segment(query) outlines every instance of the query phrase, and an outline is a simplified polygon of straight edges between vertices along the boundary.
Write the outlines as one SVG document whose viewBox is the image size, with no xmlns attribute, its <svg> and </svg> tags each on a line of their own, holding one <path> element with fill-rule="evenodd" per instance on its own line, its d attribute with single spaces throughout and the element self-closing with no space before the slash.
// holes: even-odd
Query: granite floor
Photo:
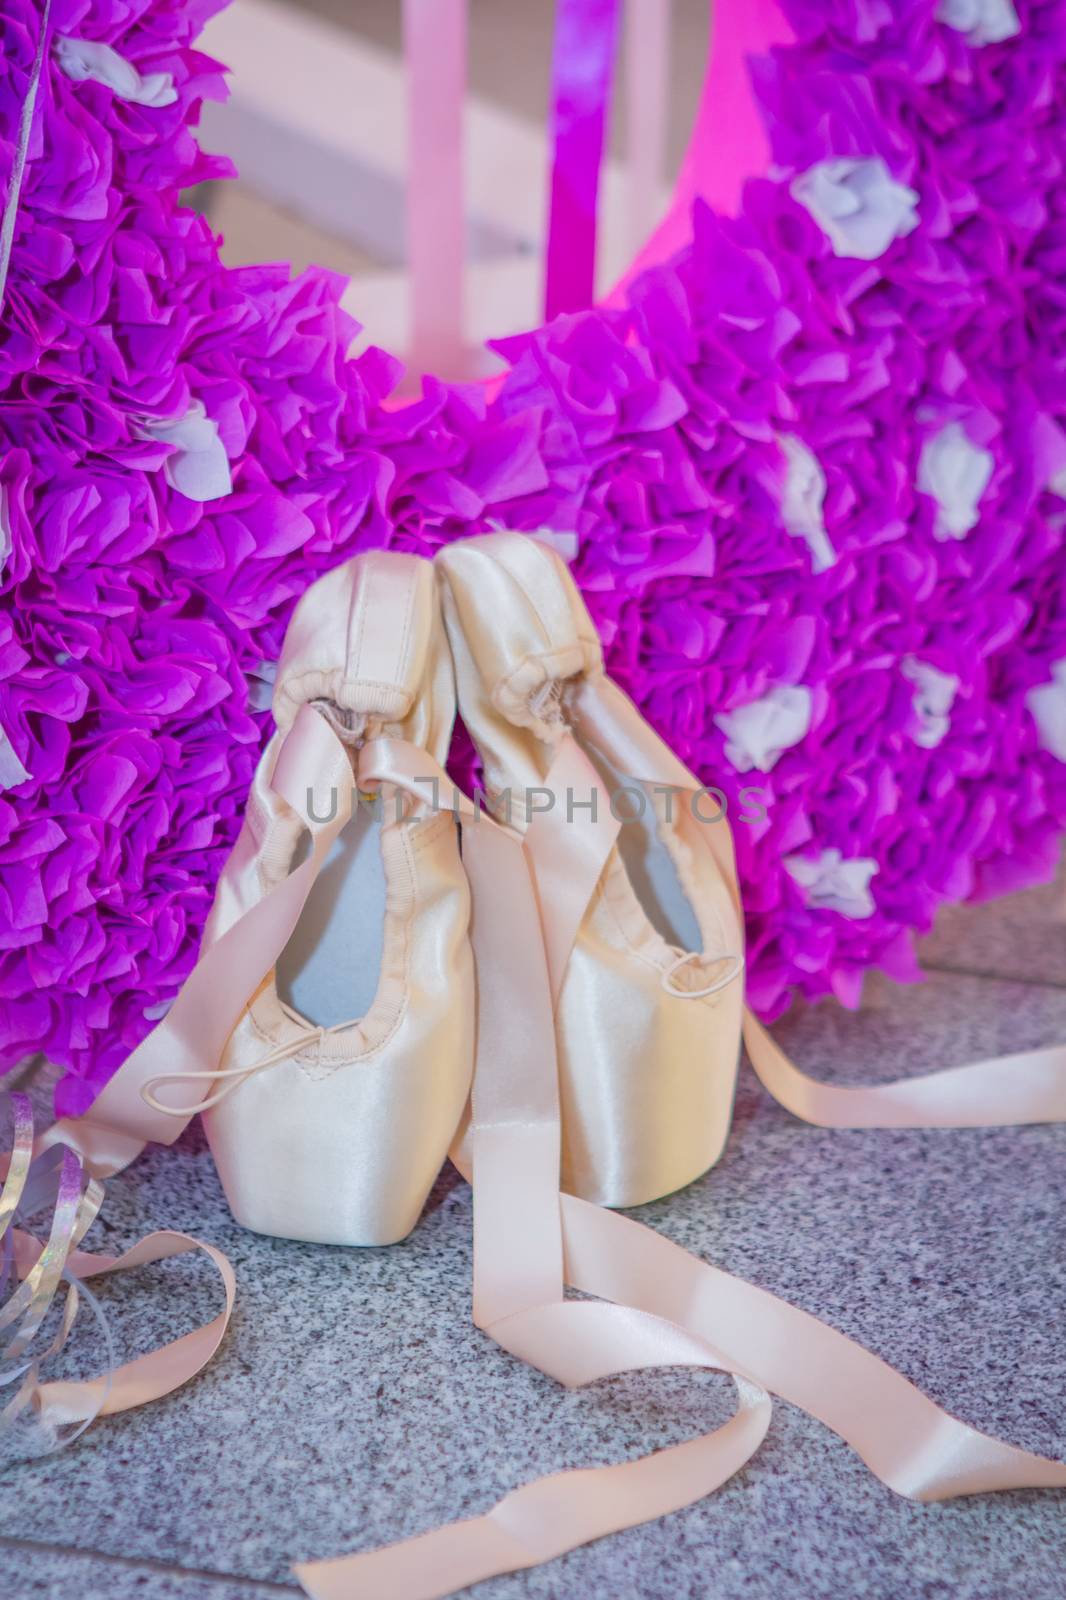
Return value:
<svg viewBox="0 0 1066 1600">
<path fill-rule="evenodd" d="M 470 1194 L 454 1173 L 442 1177 L 415 1235 L 394 1249 L 349 1252 L 253 1237 L 231 1223 L 199 1133 L 112 1181 L 95 1245 L 113 1248 L 160 1224 L 193 1230 L 229 1251 L 239 1276 L 239 1307 L 221 1354 L 191 1387 L 138 1413 L 98 1424 L 69 1451 L 0 1471 L 0 1592 L 6 1600 L 52 1595 L 89 1600 L 219 1600 L 297 1592 L 288 1563 L 367 1547 L 488 1507 L 505 1489 L 551 1469 L 614 1459 L 686 1437 L 726 1417 L 731 1385 L 715 1375 L 638 1375 L 571 1395 L 503 1353 L 469 1325 Z M 867 1343 L 962 1418 L 1043 1453 L 1066 1454 L 1066 1127 L 940 1132 L 829 1132 L 797 1124 L 745 1074 L 731 1144 L 720 1166 L 688 1191 L 644 1209 L 643 1219 L 698 1254 L 782 1295 Z M 1066 1594 L 1066 1501 L 1052 1493 L 1022 1492 L 923 1507 L 895 1498 L 834 1435 L 780 1402 L 765 1444 L 747 1468 L 715 1495 L 685 1512 L 580 1550 L 545 1568 L 480 1585 L 478 1600 L 600 1595 L 615 1600 L 1010 1600 L 1061 1600 Z M 909 990 L 872 980 L 859 1015 L 827 1005 L 791 1014 L 778 1033 L 802 1064 L 829 1080 L 869 1081 L 1066 1039 L 1066 897 L 1062 886 L 946 915 L 925 948 L 928 982 Z M 113 1283 L 104 1294 L 126 1355 L 211 1314 L 217 1291 L 207 1271 L 184 1259 Z"/>
</svg>

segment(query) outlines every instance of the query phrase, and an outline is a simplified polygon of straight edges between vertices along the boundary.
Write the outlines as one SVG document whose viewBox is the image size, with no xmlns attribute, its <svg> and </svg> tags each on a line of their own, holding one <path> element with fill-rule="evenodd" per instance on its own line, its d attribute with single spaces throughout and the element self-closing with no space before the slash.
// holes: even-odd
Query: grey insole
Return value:
<svg viewBox="0 0 1066 1600">
<path fill-rule="evenodd" d="M 702 939 L 695 913 L 682 885 L 671 854 L 660 836 L 651 796 L 641 785 L 619 773 L 602 752 L 587 750 L 610 791 L 616 795 L 615 807 L 619 816 L 626 817 L 619 830 L 618 847 L 630 881 L 653 927 L 670 944 L 691 952 L 702 952 Z M 672 804 L 677 807 L 688 803 L 685 795 L 676 794 Z M 646 798 L 641 816 L 638 797 L 642 792 Z"/>
<path fill-rule="evenodd" d="M 367 1012 L 377 992 L 381 966 L 385 900 L 385 879 L 381 855 L 378 807 L 361 802 L 333 845 L 313 885 L 296 928 L 276 966 L 277 997 L 314 1025 L 332 1027 L 360 1019 Z"/>
</svg>

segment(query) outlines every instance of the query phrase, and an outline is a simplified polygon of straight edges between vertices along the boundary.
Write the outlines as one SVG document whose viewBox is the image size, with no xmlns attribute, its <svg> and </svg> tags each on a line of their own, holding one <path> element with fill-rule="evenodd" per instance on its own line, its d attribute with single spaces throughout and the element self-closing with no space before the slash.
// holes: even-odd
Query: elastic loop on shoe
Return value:
<svg viewBox="0 0 1066 1600">
<path fill-rule="evenodd" d="M 719 992 L 735 981 L 743 971 L 746 959 L 743 955 L 733 954 L 718 958 L 730 964 L 725 974 L 707 986 L 700 989 L 692 990 L 679 988 L 673 982 L 673 976 L 681 967 L 703 958 L 701 952 L 684 952 L 661 974 L 660 984 L 664 991 L 679 998 L 693 999 L 706 997 Z"/>
<path fill-rule="evenodd" d="M 248 1066 L 217 1071 L 193 1071 L 158 1075 L 149 1079 L 141 1088 L 141 1097 L 154 1111 L 170 1116 L 188 1118 L 214 1107 L 250 1078 L 261 1071 L 284 1062 L 311 1044 L 319 1042 L 325 1037 L 326 1029 L 318 1025 L 301 1041 L 287 1042 Z M 220 1089 L 191 1106 L 177 1107 L 169 1106 L 160 1101 L 155 1093 L 158 1086 L 175 1083 L 217 1082 L 227 1080 Z"/>
</svg>

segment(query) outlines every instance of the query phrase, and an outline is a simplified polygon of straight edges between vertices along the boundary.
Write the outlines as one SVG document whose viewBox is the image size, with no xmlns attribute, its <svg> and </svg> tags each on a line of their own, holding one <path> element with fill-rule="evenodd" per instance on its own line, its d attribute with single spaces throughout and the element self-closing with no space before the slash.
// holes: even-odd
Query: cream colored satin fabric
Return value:
<svg viewBox="0 0 1066 1600">
<path fill-rule="evenodd" d="M 454 717 L 454 687 L 430 567 L 414 558 L 376 551 L 348 563 L 308 591 L 293 615 L 276 689 L 278 732 L 258 766 L 240 836 L 221 877 L 197 965 L 169 1012 L 82 1117 L 55 1124 L 38 1145 L 67 1144 L 98 1177 L 120 1171 L 151 1141 L 170 1144 L 186 1125 L 200 1094 L 197 1077 L 268 1053 L 255 1030 L 268 1032 L 281 1008 L 267 1005 L 273 970 L 333 842 L 350 817 L 354 774 L 347 744 L 385 727 L 419 741 L 444 758 Z M 384 1244 L 410 1231 L 441 1162 L 468 1093 L 473 1055 L 473 973 L 467 934 L 469 899 L 451 816 L 426 816 L 424 803 L 408 807 L 388 828 L 401 885 L 393 885 L 394 936 L 384 964 L 399 995 L 385 998 L 392 1010 L 350 1074 L 330 1069 L 350 1063 L 353 1048 L 335 1037 L 319 1055 L 317 1081 L 299 1064 L 280 1064 L 264 1111 L 260 1081 L 244 1084 L 239 1126 L 215 1126 L 213 1145 L 235 1212 L 279 1231 Z M 145 1402 L 187 1381 L 210 1359 L 226 1328 L 235 1295 L 232 1269 L 220 1252 L 180 1235 L 158 1233 L 117 1259 L 77 1253 L 69 1263 L 76 1277 L 98 1275 L 196 1248 L 205 1250 L 223 1276 L 227 1306 L 205 1327 L 111 1374 L 104 1412 Z M 43 1385 L 37 1399 L 54 1421 L 89 1416 L 101 1408 L 101 1380 L 81 1385 Z M 294 847 L 304 829 L 312 836 L 311 855 L 291 872 Z M 338 696 L 326 718 L 311 705 L 322 693 Z M 33 1271 L 32 1241 L 22 1240 L 20 1265 Z M 142 1092 L 155 1081 L 159 1088 L 158 1109 L 146 1103 Z M 286 1069 L 297 1091 L 284 1093 Z M 307 1115 L 308 1090 L 318 1109 Z M 415 1109 L 397 1119 L 396 1105 Z"/>
<path fill-rule="evenodd" d="M 232 1213 L 242 1224 L 269 1235 L 345 1245 L 386 1245 L 403 1238 L 413 1229 L 465 1108 L 470 1086 L 474 1047 L 474 974 L 468 936 L 469 892 L 451 814 L 385 825 L 398 835 L 385 857 L 398 854 L 389 882 L 404 876 L 389 914 L 374 1030 L 367 1032 L 367 1019 L 320 1034 L 278 1002 L 271 973 L 232 1034 L 223 1059 L 224 1070 L 236 1070 L 275 1050 L 287 1058 L 250 1078 L 202 1117 Z"/>
<path fill-rule="evenodd" d="M 990 1438 L 945 1413 L 885 1363 L 806 1314 L 701 1262 L 634 1221 L 558 1191 L 560 1113 L 553 1056 L 553 1003 L 565 980 L 566 948 L 614 845 L 617 828 L 610 822 L 559 823 L 557 812 L 536 817 L 523 844 L 453 797 L 467 817 L 464 850 L 474 894 L 474 942 L 479 974 L 478 1043 L 471 1136 L 475 1234 L 474 1318 L 502 1347 L 572 1387 L 632 1367 L 692 1365 L 731 1372 L 741 1401 L 733 1421 L 711 1435 L 621 1466 L 557 1474 L 514 1491 L 487 1514 L 377 1551 L 298 1565 L 294 1570 L 312 1600 L 435 1600 L 492 1575 L 542 1562 L 589 1540 L 691 1503 L 740 1469 L 766 1433 L 769 1389 L 801 1405 L 840 1433 L 895 1492 L 922 1500 L 1021 1486 L 1066 1487 L 1066 1466 Z M 401 785 L 418 774 L 418 753 L 384 740 L 366 750 L 359 766 L 364 778 Z M 597 777 L 571 740 L 564 738 L 546 785 L 561 797 L 569 786 L 586 796 Z M 563 1281 L 600 1298 L 594 1305 L 563 1300 Z"/>
<path fill-rule="evenodd" d="M 347 751 L 322 718 L 308 706 L 301 710 L 290 735 L 271 751 L 273 786 L 299 816 L 306 816 L 307 772 L 327 791 L 336 788 L 338 801 L 335 817 L 321 826 L 306 818 L 314 846 L 306 861 L 243 911 L 204 951 L 169 1011 L 104 1088 L 85 1117 L 59 1121 L 44 1138 L 41 1147 L 60 1142 L 77 1151 L 89 1171 L 104 1178 L 125 1167 L 149 1141 L 170 1145 L 189 1121 L 179 1113 L 183 1100 L 172 1091 L 173 1116 L 151 1109 L 142 1098 L 142 1088 L 156 1077 L 207 1070 L 220 1064 L 230 1035 L 292 932 L 313 881 L 333 841 L 350 815 L 351 766 Z M 186 1105 L 195 1097 L 186 1093 Z"/>
<path fill-rule="evenodd" d="M 288 732 L 301 705 L 318 702 L 350 738 L 387 730 L 427 750 L 437 763 L 446 761 L 455 713 L 454 674 L 441 622 L 431 564 L 407 554 L 376 549 L 351 559 L 314 582 L 299 600 L 287 629 L 277 672 L 272 709 L 278 731 Z"/>
<path fill-rule="evenodd" d="M 687 1185 L 716 1162 L 728 1137 L 739 1060 L 742 989 L 737 984 L 703 998 L 669 993 L 662 982 L 679 954 L 651 924 L 630 882 L 620 851 L 613 847 L 569 943 L 566 976 L 560 975 L 557 1033 L 562 1114 L 562 1183 L 565 1190 L 606 1206 L 636 1206 Z M 461 715 L 482 757 L 490 794 L 509 790 L 515 826 L 528 826 L 523 799 L 528 791 L 542 805 L 548 771 L 559 757 L 575 687 L 605 683 L 597 634 L 567 568 L 549 549 L 523 534 L 500 533 L 459 542 L 439 552 L 443 609 L 456 669 Z M 669 840 L 689 865 L 687 890 L 702 931 L 705 962 L 736 955 L 743 949 L 742 921 L 719 865 L 701 844 L 687 845 L 680 813 Z M 593 748 L 634 779 L 661 782 L 658 767 L 630 763 L 631 748 L 608 724 Z M 558 802 L 562 816 L 587 814 L 588 793 L 563 783 Z M 610 787 L 594 773 L 600 809 L 610 815 Z M 688 791 L 699 784 L 676 761 L 670 769 Z M 575 838 L 581 829 L 567 826 L 558 836 Z M 552 898 L 566 893 L 565 870 Z"/>
<path fill-rule="evenodd" d="M 744 1010 L 743 1035 L 749 1058 L 764 1087 L 793 1115 L 817 1125 L 842 1128 L 1003 1126 L 1066 1120 L 1066 1048 L 1059 1046 L 978 1062 L 932 1074 L 913 1076 L 877 1086 L 845 1087 L 820 1083 L 797 1069 L 749 1010 Z M 670 785 L 683 795 L 699 785 L 651 729 L 622 690 L 602 674 L 584 680 L 575 687 L 568 704 L 575 726 L 593 747 L 609 745 L 630 768 L 651 784 Z M 691 813 L 682 808 L 690 840 L 712 857 L 739 911 L 740 897 L 732 838 L 726 820 L 703 825 L 691 821 Z"/>
<path fill-rule="evenodd" d="M 474 895 L 473 939 L 479 974 L 478 1040 L 471 1130 L 475 1231 L 474 1319 L 502 1347 L 572 1387 L 633 1368 L 684 1365 L 732 1372 L 740 1402 L 734 1419 L 710 1435 L 621 1467 L 556 1474 L 510 1494 L 490 1514 L 369 1554 L 299 1565 L 294 1570 L 313 1600 L 432 1600 L 494 1574 L 538 1564 L 583 1542 L 663 1514 L 709 1492 L 738 1470 L 762 1441 L 769 1421 L 769 1398 L 703 1338 L 664 1318 L 629 1305 L 583 1304 L 564 1300 L 564 1243 L 559 1192 L 560 1124 L 552 997 L 566 970 L 566 938 L 572 936 L 618 830 L 613 820 L 588 821 L 569 832 L 531 828 L 528 855 L 519 837 L 479 817 L 440 773 L 441 790 L 468 818 L 463 851 Z M 416 787 L 426 771 L 422 753 L 384 739 L 369 745 L 360 758 L 360 781 Z M 596 777 L 571 741 L 565 741 L 548 781 L 559 794 L 571 783 L 587 794 Z M 541 938 L 541 908 L 550 902 L 556 910 L 548 938 Z M 529 870 L 534 851 L 540 872 Z"/>
<path fill-rule="evenodd" d="M 380 843 L 386 895 L 380 975 L 374 1001 L 365 1015 L 323 1032 L 279 1002 L 271 960 L 227 1043 L 220 1065 L 230 1074 L 273 1054 L 286 1057 L 266 1071 L 254 1073 L 204 1115 L 204 1125 L 232 1212 L 242 1224 L 266 1234 L 343 1245 L 389 1245 L 411 1232 L 446 1154 L 468 1098 L 474 1060 L 474 973 L 469 941 L 469 895 L 453 814 L 433 811 L 426 787 L 398 806 L 392 788 L 382 793 Z M 328 721 L 353 754 L 365 740 L 388 733 L 421 751 L 428 772 L 447 756 L 455 710 L 454 684 L 430 564 L 411 556 L 377 550 L 355 558 L 312 586 L 300 600 L 287 632 L 274 693 L 280 763 L 301 717 Z M 314 806 L 276 783 L 269 749 L 257 774 L 245 822 L 204 936 L 208 952 L 255 903 L 286 881 L 307 814 L 327 815 L 334 762 L 319 766 L 316 752 L 300 755 L 303 783 L 314 791 Z M 356 780 L 350 764 L 345 776 L 347 799 Z"/>
<path fill-rule="evenodd" d="M 943 1412 L 883 1362 L 806 1314 L 698 1260 L 636 1222 L 559 1190 L 563 1129 L 555 1029 L 596 895 L 615 852 L 616 830 L 609 817 L 563 807 L 534 817 L 522 835 L 472 817 L 472 808 L 431 765 L 425 748 L 365 729 L 358 757 L 359 783 L 423 796 L 425 777 L 437 775 L 443 801 L 464 813 L 464 858 L 474 893 L 473 932 L 478 981 L 477 1054 L 470 1136 L 475 1222 L 475 1319 L 501 1346 L 570 1385 L 636 1366 L 688 1365 L 731 1373 L 740 1395 L 737 1416 L 714 1434 L 620 1467 L 562 1474 L 513 1491 L 490 1514 L 385 1550 L 301 1565 L 297 1575 L 314 1600 L 430 1600 L 492 1574 L 537 1563 L 586 1540 L 692 1502 L 743 1466 L 766 1432 L 771 1391 L 799 1404 L 840 1433 L 892 1489 L 920 1500 L 1019 1485 L 1066 1487 L 1066 1467 L 987 1437 Z M 87 1150 L 157 1136 L 158 1122 L 139 1099 L 144 1081 L 176 1047 L 201 1070 L 220 1061 L 234 1005 L 253 997 L 292 928 L 313 874 L 300 869 L 276 882 L 208 946 L 197 967 L 196 1002 L 216 1020 L 201 1020 L 197 1034 L 183 1007 L 172 1038 L 126 1063 L 109 1088 L 102 1131 L 68 1125 Z M 566 641 L 567 611 L 547 594 L 539 602 L 549 647 L 534 663 L 487 686 L 484 704 L 508 707 L 506 740 L 525 737 L 509 717 L 533 684 L 535 739 L 552 751 L 538 778 L 559 799 L 568 787 L 586 797 L 599 778 L 551 709 L 551 661 L 580 660 L 582 677 L 568 689 L 567 714 L 588 748 L 610 749 L 618 765 L 645 781 L 689 789 L 694 782 L 587 654 L 580 617 L 577 656 Z M 763 1079 L 798 1113 L 854 1124 L 983 1121 L 1007 1109 L 1013 1122 L 1060 1116 L 1064 1052 L 1037 1052 L 1015 1060 L 1021 1090 L 1007 1107 L 990 1063 L 885 1088 L 838 1090 L 805 1079 L 755 1024 L 748 1039 Z M 303 704 L 279 750 L 272 784 L 284 782 L 298 751 L 326 775 L 348 765 L 348 752 L 320 713 Z M 687 840 L 720 900 L 739 906 L 731 846 L 725 824 L 702 827 Z M 151 1379 L 157 1393 L 167 1371 L 188 1375 L 189 1363 L 163 1353 Z M 601 1299 L 594 1304 L 564 1300 L 563 1282 Z M 331 719 L 341 735 L 352 736 L 351 706 Z M 398 1093 L 391 1113 L 401 1123 L 411 1110 Z M 721 1051 L 736 1052 L 735 1020 Z M 397 1175 L 381 1166 L 377 1181 L 387 1188 Z M 284 791 L 299 809 L 299 785 L 290 781 Z M 677 999 L 699 1016 L 703 1001 Z"/>
</svg>

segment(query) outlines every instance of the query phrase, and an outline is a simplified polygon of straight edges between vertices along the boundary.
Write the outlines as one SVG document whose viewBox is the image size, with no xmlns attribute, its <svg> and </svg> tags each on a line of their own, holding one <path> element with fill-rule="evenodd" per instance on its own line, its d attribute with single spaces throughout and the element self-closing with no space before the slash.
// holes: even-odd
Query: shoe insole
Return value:
<svg viewBox="0 0 1066 1600">
<path fill-rule="evenodd" d="M 617 815 L 625 818 L 619 830 L 618 848 L 633 888 L 651 924 L 668 943 L 689 952 L 700 953 L 703 947 L 700 928 L 691 904 L 682 884 L 673 859 L 659 832 L 652 795 L 637 782 L 620 774 L 600 751 L 587 751 L 614 796 Z M 674 808 L 688 803 L 686 796 L 678 794 L 673 797 Z M 640 815 L 638 794 L 645 794 L 645 804 Z"/>
<path fill-rule="evenodd" d="M 359 1020 L 372 1005 L 380 979 L 385 909 L 385 881 L 381 852 L 379 807 L 361 802 L 332 846 L 313 885 L 294 932 L 276 965 L 276 986 L 279 999 L 314 1025 L 332 1027 Z M 309 846 L 306 834 L 303 852 L 295 864 L 305 857 Z"/>
</svg>

